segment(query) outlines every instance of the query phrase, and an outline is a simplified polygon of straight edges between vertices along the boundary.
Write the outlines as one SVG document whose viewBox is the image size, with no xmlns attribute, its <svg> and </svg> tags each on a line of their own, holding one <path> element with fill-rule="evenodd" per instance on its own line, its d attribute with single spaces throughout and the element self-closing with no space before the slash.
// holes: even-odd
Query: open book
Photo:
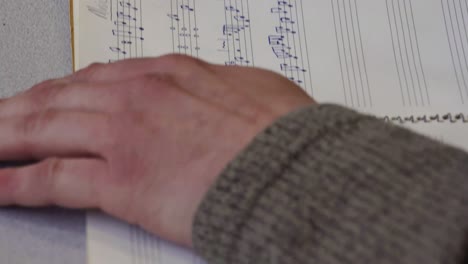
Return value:
<svg viewBox="0 0 468 264">
<path fill-rule="evenodd" d="M 468 5 L 466 1 L 444 0 L 234 0 L 73 0 L 74 56 L 75 70 L 94 62 L 111 62 L 128 58 L 178 53 L 194 56 L 213 63 L 265 68 L 278 72 L 299 85 L 320 102 L 334 102 L 376 115 L 388 121 L 403 125 L 448 143 L 468 150 Z M 88 220 L 89 263 L 196 263 L 200 260 L 183 250 L 148 235 L 132 227 L 116 222 L 98 214 L 90 214 Z"/>
</svg>

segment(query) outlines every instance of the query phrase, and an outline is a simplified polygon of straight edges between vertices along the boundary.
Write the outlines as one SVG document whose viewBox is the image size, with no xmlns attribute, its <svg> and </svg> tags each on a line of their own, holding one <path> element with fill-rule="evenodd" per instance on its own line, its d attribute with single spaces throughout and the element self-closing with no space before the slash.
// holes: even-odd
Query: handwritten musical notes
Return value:
<svg viewBox="0 0 468 264">
<path fill-rule="evenodd" d="M 170 29 L 172 34 L 172 38 L 173 52 L 193 56 L 198 57 L 200 48 L 199 43 L 199 29 L 197 23 L 196 0 L 170 0 L 170 13 L 167 14 L 171 21 Z"/>
<path fill-rule="evenodd" d="M 254 53 L 252 41 L 252 37 L 249 0 L 224 0 L 224 10 L 225 22 L 222 28 L 221 48 L 219 50 L 226 54 L 227 59 L 225 63 L 227 65 L 254 66 Z"/>
<path fill-rule="evenodd" d="M 144 30 L 143 25 L 142 4 L 142 0 L 111 0 L 111 19 L 113 26 L 111 33 L 115 40 L 115 44 L 108 49 L 112 52 L 113 56 L 109 61 L 110 62 L 122 59 L 141 57 L 144 55 L 144 39 L 143 34 Z"/>
<path fill-rule="evenodd" d="M 287 78 L 296 83 L 312 94 L 312 78 L 310 70 L 310 64 L 308 51 L 309 47 L 307 37 L 304 20 L 304 13 L 302 0 L 290 0 L 286 1 L 271 1 L 275 3 L 271 8 L 270 13 L 277 18 L 277 22 L 274 34 L 268 36 L 268 41 L 273 53 L 279 61 L 280 65 L 279 68 Z"/>
<path fill-rule="evenodd" d="M 459 109 L 468 103 L 468 29 L 468 7 L 466 3 L 455 0 L 427 0 L 424 5 L 420 0 L 267 0 L 263 1 L 239 0 L 110 0 L 101 2 L 96 0 L 78 0 L 82 5 L 80 14 L 87 16 L 88 28 L 81 26 L 78 31 L 87 38 L 77 38 L 76 50 L 83 54 L 75 61 L 82 67 L 95 60 L 111 62 L 129 58 L 177 53 L 197 57 L 217 64 L 261 67 L 280 73 L 300 86 L 309 93 L 327 100 L 383 115 L 409 115 L 438 114 L 442 112 L 464 112 Z M 434 112 L 426 113 L 433 107 L 441 108 Z M 455 98 L 458 103 L 446 104 Z M 399 112 L 395 113 L 396 105 Z"/>
<path fill-rule="evenodd" d="M 108 4 L 109 4 L 107 0 L 89 0 L 89 2 L 87 5 L 87 10 L 91 13 L 103 19 L 107 20 L 108 18 L 109 8 Z"/>
</svg>

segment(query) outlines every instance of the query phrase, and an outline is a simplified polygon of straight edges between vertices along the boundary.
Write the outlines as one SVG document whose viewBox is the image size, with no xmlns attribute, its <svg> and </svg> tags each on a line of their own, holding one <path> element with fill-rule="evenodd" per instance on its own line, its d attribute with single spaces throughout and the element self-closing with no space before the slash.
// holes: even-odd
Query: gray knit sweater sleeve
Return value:
<svg viewBox="0 0 468 264">
<path fill-rule="evenodd" d="M 225 170 L 205 198 L 196 215 L 193 236 L 195 249 L 211 264 L 219 263 L 254 264 L 343 263 L 464 263 L 468 249 L 468 155 L 460 150 L 441 144 L 409 131 L 338 106 L 324 105 L 304 108 L 278 120 L 258 136 L 253 141 Z"/>
</svg>

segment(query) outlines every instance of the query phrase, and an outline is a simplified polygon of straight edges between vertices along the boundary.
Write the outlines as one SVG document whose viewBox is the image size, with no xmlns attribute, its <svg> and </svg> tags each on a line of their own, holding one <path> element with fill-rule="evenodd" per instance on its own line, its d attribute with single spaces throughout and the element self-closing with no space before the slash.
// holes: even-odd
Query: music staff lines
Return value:
<svg viewBox="0 0 468 264">
<path fill-rule="evenodd" d="M 355 107 L 371 107 L 373 105 L 366 60 L 366 55 L 364 51 L 364 47 L 361 30 L 357 0 L 332 0 L 331 2 L 333 13 L 334 26 L 339 60 L 342 83 L 345 100 L 345 104 Z"/>
<path fill-rule="evenodd" d="M 199 29 L 197 23 L 196 0 L 171 0 L 171 9 L 168 15 L 171 20 L 171 25 L 170 29 L 172 33 L 172 38 L 173 52 L 192 56 L 199 57 L 199 52 L 200 48 L 199 43 Z"/>
<path fill-rule="evenodd" d="M 132 226 L 133 227 L 129 227 L 130 237 L 131 251 L 132 263 L 139 264 L 149 264 L 155 260 L 159 263 L 161 263 L 161 257 L 158 253 L 158 248 L 159 244 L 157 240 L 147 233 L 140 229 Z"/>
<path fill-rule="evenodd" d="M 386 0 L 387 15 L 392 41 L 395 64 L 399 82 L 402 102 L 404 106 L 427 106 L 431 105 L 427 82 L 420 52 L 419 43 L 413 9 L 412 0 Z"/>
<path fill-rule="evenodd" d="M 249 0 L 224 0 L 224 8 L 225 22 L 222 29 L 221 47 L 218 51 L 226 53 L 227 59 L 225 62 L 226 65 L 255 66 L 252 36 Z"/>
<path fill-rule="evenodd" d="M 114 58 L 108 61 L 111 62 L 123 59 L 139 57 L 143 57 L 144 55 L 143 49 L 144 39 L 143 34 L 144 30 L 143 25 L 142 4 L 142 0 L 128 0 L 124 1 L 114 0 L 111 3 L 111 19 L 114 26 L 112 30 L 112 34 L 115 38 L 116 42 L 114 46 L 108 47 L 113 54 Z"/>
<path fill-rule="evenodd" d="M 277 17 L 278 23 L 275 29 L 275 33 L 268 37 L 269 44 L 275 56 L 280 62 L 279 68 L 287 78 L 301 86 L 311 94 L 313 93 L 312 80 L 310 68 L 309 51 L 309 47 L 306 32 L 304 17 L 302 0 L 288 0 L 286 1 L 275 1 L 276 4 L 271 8 L 271 13 Z"/>
<path fill-rule="evenodd" d="M 457 84 L 459 91 L 462 104 L 468 101 L 468 29 L 468 5 L 467 1 L 445 0 L 441 0 L 441 2 L 448 42 L 449 44 L 454 73 L 455 73 Z"/>
</svg>

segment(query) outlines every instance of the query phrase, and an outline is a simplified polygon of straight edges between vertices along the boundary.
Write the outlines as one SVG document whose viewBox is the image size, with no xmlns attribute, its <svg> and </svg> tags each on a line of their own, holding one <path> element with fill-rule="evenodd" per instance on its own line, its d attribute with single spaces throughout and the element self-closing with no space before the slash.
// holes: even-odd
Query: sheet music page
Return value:
<svg viewBox="0 0 468 264">
<path fill-rule="evenodd" d="M 127 58 L 155 56 L 171 53 L 180 53 L 200 58 L 213 63 L 267 68 L 283 75 L 299 85 L 319 101 L 338 103 L 406 126 L 446 142 L 468 150 L 468 31 L 468 5 L 467 1 L 447 0 L 284 0 L 74 0 L 75 54 L 75 68 L 80 69 L 94 62 L 111 62 Z M 101 245 L 93 242 L 103 239 L 103 235 L 94 235 L 93 226 L 99 225 L 98 217 L 89 216 L 91 254 Z M 129 240 L 128 236 L 122 233 L 121 240 Z M 132 227 L 121 227 L 122 232 Z M 189 256 L 186 263 L 193 263 Z"/>
<path fill-rule="evenodd" d="M 158 238 L 136 227 L 130 225 L 98 212 L 93 212 L 88 214 L 87 229 L 88 243 L 87 248 L 88 260 L 88 264 L 106 264 L 108 263 L 117 264 L 204 264 L 203 260 L 188 250 Z"/>
</svg>

